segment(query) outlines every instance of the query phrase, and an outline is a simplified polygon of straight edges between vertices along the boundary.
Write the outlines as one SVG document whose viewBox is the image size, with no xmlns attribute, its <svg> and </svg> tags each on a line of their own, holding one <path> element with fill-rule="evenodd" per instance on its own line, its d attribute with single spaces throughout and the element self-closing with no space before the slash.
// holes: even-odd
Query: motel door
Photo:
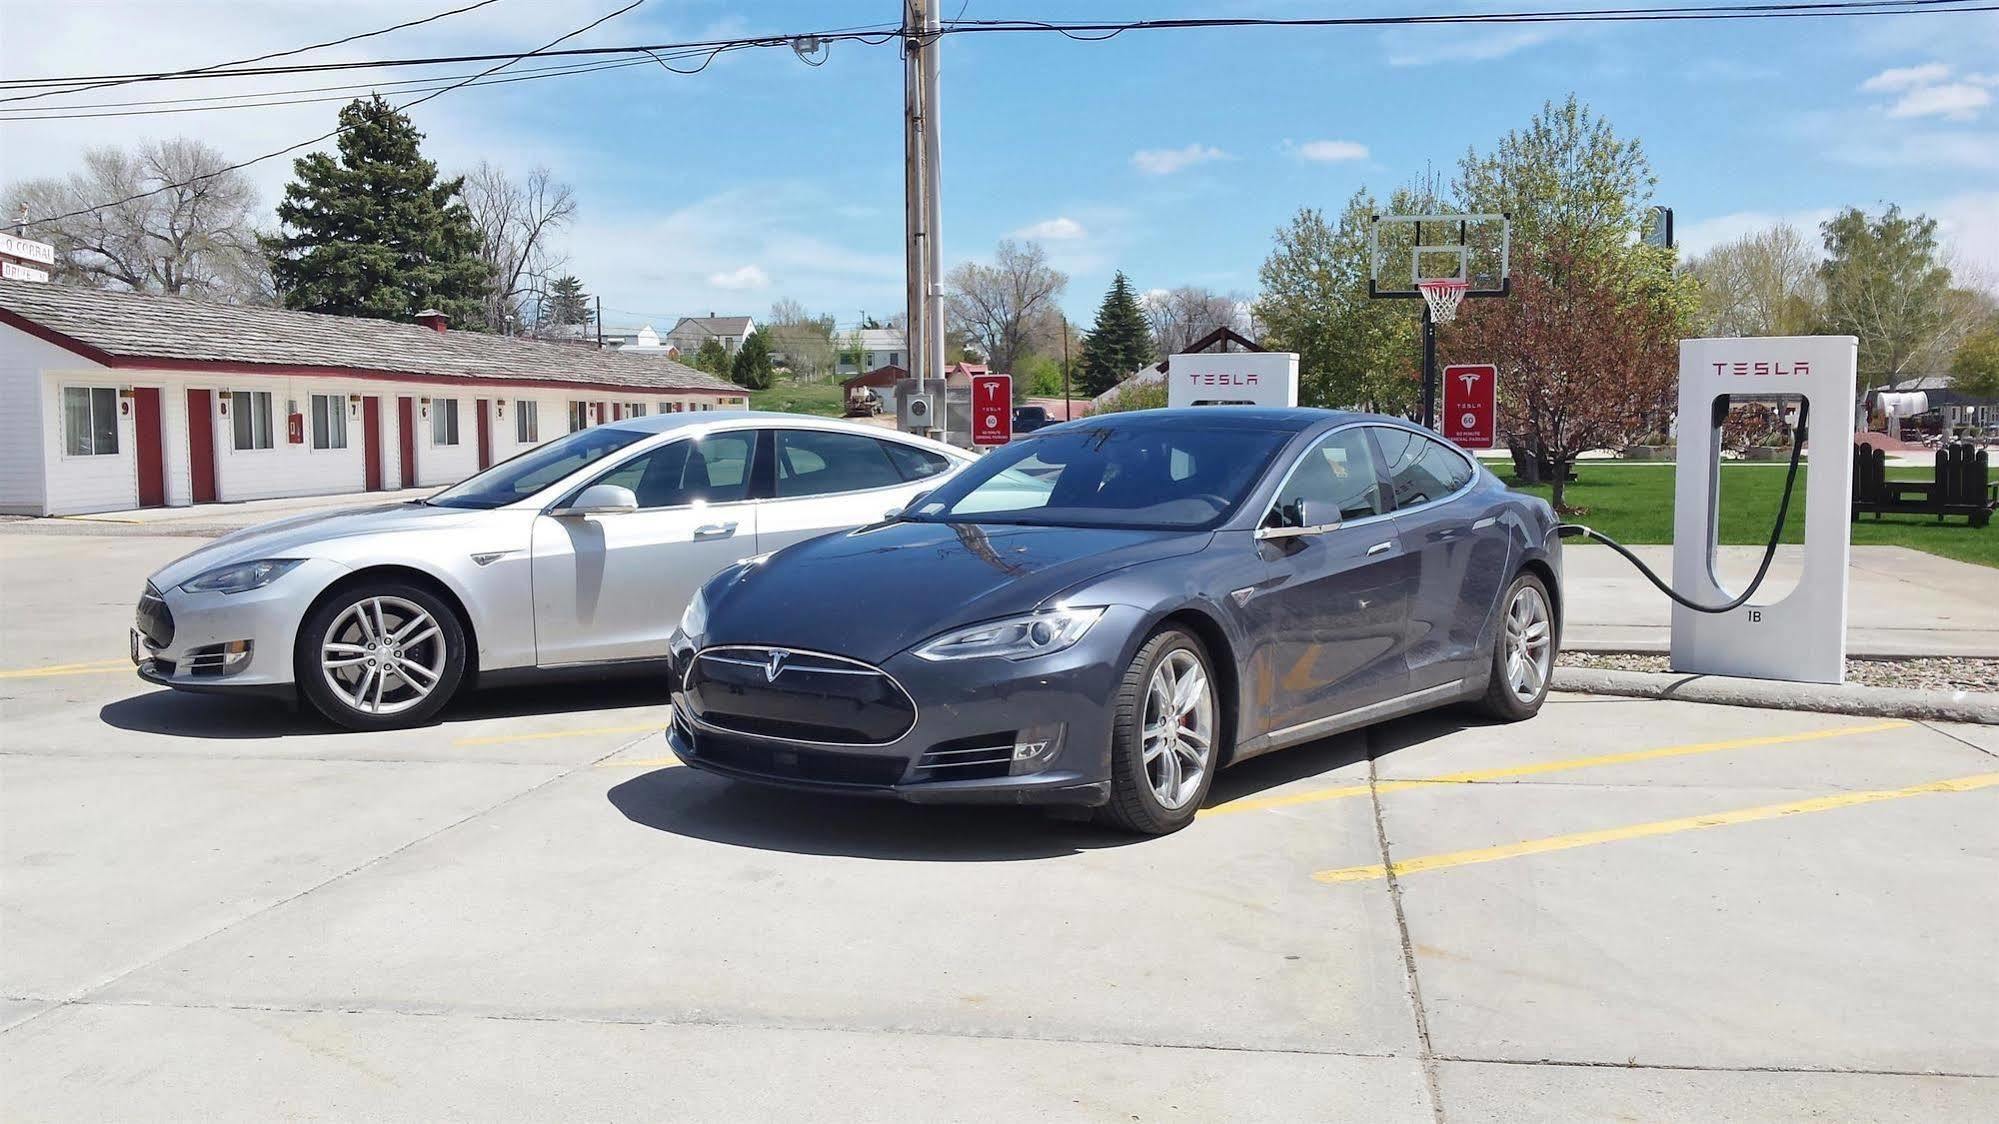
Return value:
<svg viewBox="0 0 1999 1124">
<path fill-rule="evenodd" d="M 482 471 L 492 466 L 492 446 L 489 416 L 489 399 L 480 398 L 475 400 L 477 451 L 478 468 Z"/>
<path fill-rule="evenodd" d="M 416 487 L 415 403 L 413 398 L 405 396 L 397 399 L 397 415 L 399 446 L 399 463 L 400 469 L 399 486 L 406 489 Z"/>
<path fill-rule="evenodd" d="M 364 462 L 365 486 L 368 491 L 383 491 L 383 475 L 380 398 L 375 396 L 368 396 L 363 399 L 362 406 L 364 437 Z"/>
<path fill-rule="evenodd" d="M 138 387 L 133 392 L 138 503 L 140 507 L 165 507 L 165 463 L 160 389 L 155 387 Z"/>
<path fill-rule="evenodd" d="M 211 390 L 190 388 L 187 392 L 187 417 L 189 436 L 189 451 L 191 498 L 193 503 L 211 503 L 217 500 L 214 424 L 214 406 Z"/>
</svg>

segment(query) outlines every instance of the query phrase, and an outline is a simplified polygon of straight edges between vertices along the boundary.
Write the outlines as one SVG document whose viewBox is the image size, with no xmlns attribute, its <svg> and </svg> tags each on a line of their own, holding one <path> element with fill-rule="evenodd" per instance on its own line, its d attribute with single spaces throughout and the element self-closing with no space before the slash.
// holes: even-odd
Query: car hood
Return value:
<svg viewBox="0 0 1999 1124">
<path fill-rule="evenodd" d="M 337 539 L 414 530 L 442 530 L 471 523 L 486 512 L 471 509 L 436 507 L 410 502 L 404 502 L 360 508 L 310 513 L 253 526 L 229 534 L 165 566 L 150 579 L 161 589 L 182 583 L 210 569 L 238 562 L 277 557 L 314 557 L 319 545 Z"/>
<path fill-rule="evenodd" d="M 1195 552 L 1212 537 L 1210 532 L 897 522 L 819 538 L 785 549 L 712 588 L 705 642 L 777 645 L 826 652 L 878 663 L 924 639 L 954 627 L 1028 611 L 1080 583 L 1135 564 Z"/>
</svg>

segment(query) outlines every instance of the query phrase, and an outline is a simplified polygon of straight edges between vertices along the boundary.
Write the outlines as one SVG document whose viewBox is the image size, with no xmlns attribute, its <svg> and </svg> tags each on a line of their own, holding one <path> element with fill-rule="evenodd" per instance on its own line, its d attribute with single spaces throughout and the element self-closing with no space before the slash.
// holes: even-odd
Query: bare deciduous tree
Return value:
<svg viewBox="0 0 1999 1124">
<path fill-rule="evenodd" d="M 1823 315 L 1825 289 L 1819 270 L 1822 257 L 1818 245 L 1795 227 L 1779 224 L 1717 246 L 1687 262 L 1687 271 L 1700 283 L 1702 330 L 1717 336 L 1756 336 L 1801 335 L 1814 332 Z"/>
<path fill-rule="evenodd" d="M 481 258 L 489 267 L 494 280 L 485 300 L 486 321 L 497 331 L 508 332 L 510 323 L 540 327 L 541 304 L 554 274 L 567 264 L 567 257 L 552 246 L 554 235 L 571 223 L 578 209 L 571 186 L 555 181 L 549 169 L 537 165 L 524 180 L 516 180 L 499 166 L 483 161 L 464 178 L 463 197 L 481 234 Z"/>
<path fill-rule="evenodd" d="M 812 317 L 800 302 L 789 298 L 780 298 L 772 304 L 768 318 L 761 327 L 773 354 L 781 358 L 796 379 L 813 380 L 832 376 L 839 348 L 834 341 L 835 320 L 830 316 Z"/>
<path fill-rule="evenodd" d="M 1249 326 L 1248 302 L 1239 294 L 1223 294 L 1195 286 L 1182 286 L 1172 290 L 1155 290 L 1145 294 L 1141 301 L 1159 354 L 1170 355 L 1181 351 L 1190 344 L 1216 330 L 1225 327 L 1245 335 Z"/>
<path fill-rule="evenodd" d="M 991 267 L 967 261 L 950 270 L 946 277 L 948 292 L 946 309 L 951 328 L 960 332 L 985 354 L 993 371 L 1011 372 L 1018 359 L 1028 350 L 1029 336 L 1040 312 L 1054 304 L 1066 286 L 1068 277 L 1050 266 L 1042 248 L 1034 242 L 1018 243 L 1009 239 L 1000 241 Z"/>
<path fill-rule="evenodd" d="M 56 247 L 55 278 L 71 284 L 257 303 L 273 300 L 273 287 L 250 217 L 257 199 L 248 177 L 239 171 L 221 171 L 228 163 L 220 152 L 198 140 L 183 137 L 142 143 L 135 152 L 108 146 L 85 151 L 82 170 L 63 178 L 22 181 L 7 192 L 3 211 L 10 221 L 25 205 L 30 224 L 26 234 Z M 98 209 L 53 221 L 32 221 L 94 207 Z"/>
</svg>

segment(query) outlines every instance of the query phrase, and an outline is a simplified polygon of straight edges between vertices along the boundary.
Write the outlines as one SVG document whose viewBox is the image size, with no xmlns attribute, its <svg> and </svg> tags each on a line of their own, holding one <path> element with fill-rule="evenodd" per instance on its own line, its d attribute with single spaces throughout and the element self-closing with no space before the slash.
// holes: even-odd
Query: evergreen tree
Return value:
<svg viewBox="0 0 1999 1124">
<path fill-rule="evenodd" d="M 378 96 L 354 101 L 341 110 L 337 158 L 316 152 L 294 161 L 295 176 L 277 209 L 282 232 L 264 240 L 276 286 L 286 307 L 316 312 L 407 321 L 422 308 L 439 308 L 461 327 L 483 327 L 482 299 L 491 280 L 489 267 L 479 258 L 481 237 L 460 197 L 463 177 L 439 181 L 435 163 L 419 155 L 421 136 L 404 116 Z"/>
<path fill-rule="evenodd" d="M 774 374 L 770 350 L 762 330 L 753 332 L 746 338 L 735 356 L 731 376 L 735 383 L 749 390 L 765 390 L 772 385 Z"/>
<path fill-rule="evenodd" d="M 1127 277 L 1119 270 L 1098 312 L 1092 330 L 1083 342 L 1080 369 L 1081 382 L 1085 393 L 1094 396 L 1108 390 L 1137 370 L 1153 363 L 1155 355 L 1148 322 Z"/>
<path fill-rule="evenodd" d="M 706 338 L 691 359 L 689 364 L 699 370 L 725 378 L 731 378 L 733 374 L 731 358 L 727 350 L 717 338 Z"/>
<path fill-rule="evenodd" d="M 584 292 L 580 279 L 572 275 L 564 275 L 551 282 L 546 299 L 545 321 L 551 325 L 589 325 L 595 320 L 588 295 Z"/>
</svg>

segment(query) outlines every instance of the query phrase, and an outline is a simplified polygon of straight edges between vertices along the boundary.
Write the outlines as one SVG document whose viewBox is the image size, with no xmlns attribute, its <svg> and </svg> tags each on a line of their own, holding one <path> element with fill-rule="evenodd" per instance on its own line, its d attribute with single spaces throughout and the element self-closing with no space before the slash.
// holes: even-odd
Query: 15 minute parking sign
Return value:
<svg viewBox="0 0 1999 1124">
<path fill-rule="evenodd" d="M 971 376 L 972 422 L 972 440 L 975 445 L 1006 445 L 1012 439 L 1012 396 L 1011 377 L 1007 374 L 985 374 Z"/>
<path fill-rule="evenodd" d="M 1496 436 L 1496 366 L 1488 364 L 1449 365 L 1443 371 L 1444 401 L 1441 420 L 1443 436 L 1465 449 L 1488 449 L 1494 447 Z"/>
</svg>

